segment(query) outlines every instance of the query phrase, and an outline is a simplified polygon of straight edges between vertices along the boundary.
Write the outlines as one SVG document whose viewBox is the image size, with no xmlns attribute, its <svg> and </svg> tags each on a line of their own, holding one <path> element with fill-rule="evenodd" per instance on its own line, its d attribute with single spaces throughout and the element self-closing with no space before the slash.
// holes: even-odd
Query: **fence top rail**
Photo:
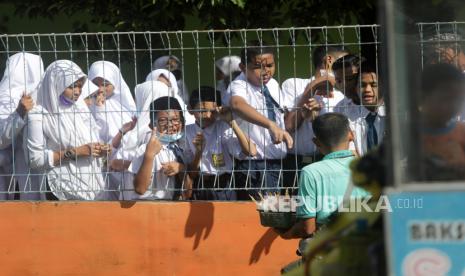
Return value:
<svg viewBox="0 0 465 276">
<path fill-rule="evenodd" d="M 315 27 L 311 26 L 303 27 L 279 27 L 273 28 L 233 29 L 228 29 L 220 30 L 216 29 L 202 30 L 189 30 L 167 31 L 129 31 L 121 32 L 117 31 L 113 32 L 82 32 L 70 33 L 72 32 L 64 33 L 32 33 L 26 34 L 22 33 L 16 34 L 0 34 L 0 38 L 9 37 L 14 37 L 21 36 L 28 37 L 35 36 L 33 37 L 48 36 L 68 36 L 73 35 L 77 36 L 90 35 L 112 35 L 117 34 L 121 35 L 152 34 L 181 34 L 204 33 L 246 32 L 274 31 L 301 30 L 313 30 L 336 29 L 342 29 L 365 28 L 376 28 L 381 26 L 378 24 L 371 24 L 369 25 L 349 25 L 327 26 L 321 26 Z"/>
<path fill-rule="evenodd" d="M 450 25 L 455 24 L 459 25 L 461 24 L 465 24 L 465 21 L 451 21 L 447 22 L 419 22 L 415 24 L 419 26 L 430 25 Z"/>
</svg>

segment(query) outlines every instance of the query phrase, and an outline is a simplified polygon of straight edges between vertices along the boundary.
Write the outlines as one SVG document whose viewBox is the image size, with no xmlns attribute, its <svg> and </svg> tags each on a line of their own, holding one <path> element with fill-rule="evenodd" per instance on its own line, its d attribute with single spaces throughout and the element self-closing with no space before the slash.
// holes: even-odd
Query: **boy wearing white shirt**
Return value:
<svg viewBox="0 0 465 276">
<path fill-rule="evenodd" d="M 211 87 L 203 86 L 198 90 L 194 90 L 191 95 L 189 103 L 190 107 L 190 113 L 194 115 L 196 119 L 196 123 L 186 127 L 186 140 L 188 144 L 185 151 L 186 157 L 191 161 L 189 165 L 189 177 L 194 180 L 193 194 L 194 198 L 200 200 L 236 200 L 236 191 L 229 189 L 234 187 L 231 176 L 233 168 L 233 158 L 247 157 L 256 155 L 256 149 L 255 144 L 250 141 L 232 117 L 231 111 L 226 107 L 221 107 L 221 97 L 220 92 Z M 218 190 L 206 190 L 208 189 L 220 189 Z"/>
<path fill-rule="evenodd" d="M 274 53 L 272 48 L 256 41 L 250 43 L 241 52 L 241 62 L 240 66 L 242 73 L 230 85 L 225 99 L 229 101 L 231 107 L 237 117 L 237 121 L 242 130 L 249 136 L 251 141 L 257 145 L 257 156 L 242 159 L 235 168 L 238 173 L 235 186 L 241 185 L 250 190 L 250 194 L 255 195 L 259 192 L 276 192 L 280 186 L 279 181 L 282 177 L 282 159 L 287 155 L 287 148 L 292 148 L 293 142 L 292 138 L 284 128 L 284 111 L 280 105 L 283 101 L 278 82 L 273 77 L 275 70 Z M 237 198 L 248 200 L 248 193 L 243 192 Z"/>
<path fill-rule="evenodd" d="M 170 200 L 175 198 L 175 189 L 180 187 L 179 183 L 182 183 L 185 169 L 184 162 L 183 151 L 180 145 L 180 140 L 183 136 L 182 131 L 184 123 L 181 106 L 175 98 L 166 96 L 157 99 L 150 105 L 150 125 L 151 131 L 147 133 L 145 139 L 146 143 L 139 147 L 136 155 L 128 169 L 131 174 L 132 181 L 126 181 L 127 187 L 123 193 L 123 199 L 165 199 Z"/>
<path fill-rule="evenodd" d="M 332 70 L 332 64 L 339 58 L 348 54 L 342 47 L 330 46 L 319 46 L 313 51 L 312 60 L 315 70 L 315 74 L 309 79 L 292 78 L 283 82 L 282 87 L 286 106 L 292 110 L 285 115 L 286 130 L 293 134 L 294 143 L 294 147 L 290 150 L 286 159 L 286 170 L 289 172 L 287 177 L 290 181 L 295 180 L 291 183 L 284 183 L 290 186 L 296 187 L 295 171 L 313 162 L 316 156 L 316 147 L 310 139 L 314 136 L 312 128 L 312 122 L 315 116 L 329 112 L 333 112 L 334 107 L 342 100 L 344 99 L 344 95 L 338 90 L 333 88 L 335 84 L 334 76 Z"/>
<path fill-rule="evenodd" d="M 361 103 L 357 105 L 354 101 L 348 102 L 344 102 L 344 105 L 338 105 L 335 110 L 347 116 L 349 120 L 351 128 L 354 134 L 354 144 L 356 153 L 361 156 L 382 142 L 385 134 L 385 120 L 386 114 L 383 95 L 378 88 L 378 78 L 379 72 L 376 67 L 372 66 L 365 60 L 360 67 L 360 83 L 357 87 L 357 93 Z"/>
<path fill-rule="evenodd" d="M 333 63 L 332 68 L 335 78 L 336 83 L 335 84 L 336 88 L 342 92 L 346 97 L 337 105 L 341 107 L 352 104 L 352 102 L 358 105 L 360 104 L 360 98 L 357 87 L 359 83 L 359 75 L 360 67 L 361 63 L 365 61 L 366 58 L 351 54 L 349 54 L 339 58 Z"/>
</svg>

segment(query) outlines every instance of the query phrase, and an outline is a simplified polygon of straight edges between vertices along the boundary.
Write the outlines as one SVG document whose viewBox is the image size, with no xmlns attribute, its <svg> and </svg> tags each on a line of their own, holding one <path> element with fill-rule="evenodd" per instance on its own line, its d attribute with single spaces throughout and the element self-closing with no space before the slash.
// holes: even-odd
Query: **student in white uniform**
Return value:
<svg viewBox="0 0 465 276">
<path fill-rule="evenodd" d="M 136 153 L 137 148 L 145 143 L 145 137 L 147 132 L 151 132 L 149 125 L 150 125 L 150 104 L 155 100 L 161 97 L 173 96 L 172 90 L 163 82 L 157 80 L 153 81 L 150 80 L 136 86 L 135 93 L 137 112 L 137 123 L 134 129 L 127 133 L 124 137 L 120 146 L 117 150 L 115 157 L 111 164 L 114 171 L 122 171 L 127 170 Z M 181 102 L 182 100 L 176 95 L 174 98 Z"/>
<path fill-rule="evenodd" d="M 360 67 L 361 80 L 357 88 L 360 101 L 360 105 L 353 102 L 353 101 L 344 106 L 337 106 L 335 111 L 342 113 L 348 117 L 354 136 L 355 152 L 361 156 L 381 143 L 385 135 L 386 114 L 382 90 L 379 92 L 378 79 L 379 71 L 367 61 L 363 61 Z"/>
<path fill-rule="evenodd" d="M 165 95 L 159 95 L 162 96 L 171 96 L 176 98 L 181 105 L 183 111 L 183 115 L 185 119 L 185 126 L 195 123 L 195 117 L 188 112 L 188 108 L 181 94 L 179 94 L 179 90 L 175 76 L 172 73 L 165 69 L 156 69 L 148 74 L 145 81 L 160 81 L 166 84 L 169 88 L 169 94 Z"/>
<path fill-rule="evenodd" d="M 111 186 L 120 191 L 124 187 L 123 182 L 125 182 L 123 173 L 127 173 L 127 170 L 136 152 L 136 149 L 143 144 L 143 140 L 149 127 L 149 105 L 156 99 L 163 96 L 174 96 L 182 106 L 184 111 L 183 114 L 191 123 L 195 122 L 195 118 L 187 112 L 187 107 L 179 96 L 177 96 L 177 86 L 175 76 L 166 69 L 157 69 L 148 74 L 144 83 L 137 85 L 135 89 L 136 113 L 137 123 L 122 134 L 115 137 L 113 141 L 119 143 L 113 143 L 115 153 L 111 159 Z M 119 136 L 123 139 L 116 140 Z"/>
<path fill-rule="evenodd" d="M 104 180 L 102 175 L 103 157 L 110 155 L 111 145 L 100 143 L 98 138 L 99 129 L 81 96 L 81 89 L 86 77 L 80 68 L 74 63 L 68 60 L 58 60 L 49 65 L 45 72 L 43 80 L 38 88 L 37 104 L 29 113 L 27 125 L 27 147 L 31 169 L 40 169 L 46 177 L 49 186 L 54 195 L 60 200 L 89 200 L 104 199 Z"/>
<path fill-rule="evenodd" d="M 115 160 L 112 161 L 112 166 L 114 170 L 119 171 L 126 170 L 130 162 L 134 157 L 134 150 L 143 144 L 142 142 L 146 132 L 149 128 L 150 116 L 150 104 L 155 100 L 159 98 L 168 96 L 176 98 L 185 112 L 183 112 L 184 119 L 186 114 L 191 118 L 192 123 L 195 123 L 195 119 L 193 115 L 189 113 L 187 107 L 182 99 L 174 93 L 176 92 L 171 86 L 167 85 L 171 82 L 167 81 L 165 76 L 174 76 L 171 73 L 163 69 L 159 69 L 150 73 L 147 77 L 147 81 L 141 84 L 138 84 L 135 89 L 137 114 L 137 123 L 134 129 L 128 132 L 124 137 L 120 146 L 117 150 Z M 120 162 L 125 160 L 125 166 Z"/>
<path fill-rule="evenodd" d="M 215 61 L 216 83 L 216 89 L 220 91 L 221 93 L 225 93 L 231 81 L 235 79 L 241 72 L 239 65 L 241 61 L 239 56 L 225 56 Z"/>
<path fill-rule="evenodd" d="M 120 70 L 114 63 L 106 61 L 97 61 L 92 64 L 89 70 L 89 79 L 100 88 L 99 92 L 96 97 L 94 104 L 91 109 L 100 128 L 100 139 L 111 144 L 113 148 L 113 153 L 118 148 L 124 135 L 135 127 L 136 123 L 136 119 L 134 116 L 136 109 L 133 97 L 129 88 L 121 74 Z M 120 173 L 108 172 L 109 177 L 107 183 L 107 199 L 116 200 L 119 198 L 118 183 L 122 181 Z M 112 155 L 109 159 L 113 159 Z"/>
<path fill-rule="evenodd" d="M 23 130 L 27 120 L 26 117 L 29 111 L 34 107 L 36 100 L 36 89 L 41 80 L 44 69 L 42 60 L 40 56 L 24 52 L 20 52 L 9 57 L 7 61 L 3 78 L 0 83 L 0 195 L 0 200 L 12 199 L 14 194 L 10 193 L 8 197 L 7 191 L 14 193 L 16 180 L 18 182 L 20 195 L 18 196 L 22 200 L 36 200 L 45 199 L 44 194 L 40 194 L 40 178 L 33 175 L 35 173 L 30 170 L 25 157 L 23 146 Z"/>
<path fill-rule="evenodd" d="M 158 81 L 147 81 L 136 86 L 135 91 L 137 114 L 137 122 L 134 128 L 124 135 L 120 145 L 117 147 L 116 152 L 112 157 L 110 164 L 112 173 L 112 183 L 120 193 L 125 187 L 124 183 L 126 180 L 129 166 L 137 153 L 137 149 L 145 143 L 145 139 L 147 132 L 151 132 L 149 127 L 150 119 L 150 105 L 154 100 L 163 96 L 170 96 L 172 91 L 164 82 Z M 118 198 L 122 198 L 121 193 Z"/>
<path fill-rule="evenodd" d="M 359 80 L 360 64 L 365 61 L 365 58 L 357 55 L 349 54 L 338 59 L 334 62 L 332 67 L 335 78 L 336 84 L 336 88 L 340 91 L 345 95 L 344 99 L 338 103 L 337 108 L 339 113 L 343 107 L 351 105 L 351 103 L 360 104 L 360 99 L 359 92 L 356 86 L 359 84 Z"/>
<path fill-rule="evenodd" d="M 316 152 L 317 148 L 311 140 L 314 135 L 312 128 L 312 121 L 316 115 L 332 112 L 334 108 L 340 101 L 344 99 L 344 95 L 338 90 L 334 88 L 335 82 L 332 70 L 332 64 L 339 58 L 348 53 L 341 47 L 331 46 L 319 46 L 314 49 L 312 56 L 312 62 L 315 69 L 315 75 L 308 79 L 291 78 L 283 82 L 282 87 L 282 91 L 285 101 L 284 105 L 290 110 L 285 116 L 286 130 L 293 134 L 294 146 L 289 152 L 286 159 L 286 169 L 288 172 L 285 179 L 291 183 L 285 183 L 286 186 L 293 187 L 297 187 L 297 179 L 295 175 L 296 170 L 313 162 L 317 156 Z"/>
<path fill-rule="evenodd" d="M 257 156 L 244 158 L 236 167 L 239 179 L 236 179 L 236 185 L 244 182 L 249 190 L 238 194 L 238 199 L 249 200 L 249 195 L 258 196 L 258 192 L 276 192 L 281 185 L 282 175 L 282 159 L 287 155 L 287 148 L 292 148 L 293 139 L 284 128 L 284 111 L 281 105 L 283 101 L 278 82 L 273 77 L 275 69 L 274 53 L 272 48 L 256 41 L 249 43 L 247 47 L 241 51 L 241 68 L 242 72 L 230 85 L 227 93 L 230 98 L 229 103 L 236 116 L 238 124 L 245 133 L 257 147 Z"/>
<path fill-rule="evenodd" d="M 122 76 L 119 68 L 114 63 L 106 61 L 97 61 L 92 64 L 89 70 L 89 79 L 97 85 L 103 93 L 103 97 L 101 101 L 97 101 L 93 107 L 94 115 L 101 129 L 100 136 L 103 141 L 110 143 L 116 135 L 123 135 L 126 130 L 122 130 L 122 126 L 127 123 L 134 122 L 133 114 L 136 110 L 134 99 L 128 86 Z"/>
<path fill-rule="evenodd" d="M 153 70 L 160 69 L 166 69 L 171 72 L 175 76 L 177 84 L 178 90 L 178 96 L 182 98 L 184 102 L 188 102 L 189 96 L 188 89 L 183 79 L 183 67 L 181 61 L 176 56 L 172 55 L 165 55 L 167 56 L 162 56 L 158 58 L 154 61 L 152 66 Z"/>
<path fill-rule="evenodd" d="M 182 149 L 180 143 L 183 134 L 182 130 L 184 121 L 180 105 L 174 97 L 162 97 L 155 100 L 150 106 L 150 131 L 146 132 L 144 144 L 137 149 L 136 154 L 129 167 L 129 177 L 125 182 L 125 188 L 122 199 L 126 200 L 143 199 L 149 199 L 153 200 L 160 199 L 171 200 L 178 197 L 174 190 L 181 188 L 181 184 L 185 178 L 185 162 Z"/>
<path fill-rule="evenodd" d="M 194 90 L 191 94 L 189 104 L 192 113 L 196 119 L 196 123 L 186 127 L 186 136 L 187 146 L 184 153 L 189 162 L 189 176 L 193 181 L 193 198 L 199 200 L 236 200 L 236 191 L 232 189 L 234 185 L 231 178 L 233 169 L 233 158 L 239 158 L 252 157 L 256 155 L 256 147 L 244 133 L 233 118 L 230 109 L 226 107 L 221 107 L 221 96 L 220 92 L 212 87 L 205 86 L 201 86 L 199 90 Z"/>
</svg>

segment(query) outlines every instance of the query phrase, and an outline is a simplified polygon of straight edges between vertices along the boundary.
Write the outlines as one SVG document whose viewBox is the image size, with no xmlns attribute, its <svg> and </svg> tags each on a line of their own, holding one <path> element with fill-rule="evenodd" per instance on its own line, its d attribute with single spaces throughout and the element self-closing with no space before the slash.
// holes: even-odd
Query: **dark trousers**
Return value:
<svg viewBox="0 0 465 276">
<path fill-rule="evenodd" d="M 294 155 L 296 154 L 289 153 L 283 161 L 284 175 L 284 187 L 289 188 L 289 194 L 296 194 L 298 189 L 299 179 L 301 170 L 306 166 L 314 162 L 320 161 L 324 157 L 320 153 L 316 153 L 312 156 Z"/>
<path fill-rule="evenodd" d="M 193 195 L 194 200 L 213 200 L 226 201 L 237 200 L 236 191 L 231 189 L 232 185 L 231 178 L 231 174 L 227 173 L 218 176 L 212 175 L 207 175 L 199 176 L 194 180 Z"/>
<path fill-rule="evenodd" d="M 273 160 L 246 160 L 236 161 L 235 172 L 236 170 L 235 179 L 235 184 L 238 189 L 237 194 L 237 200 L 250 200 L 250 196 L 258 199 L 260 198 L 259 193 L 264 196 L 268 193 L 275 193 L 279 192 L 283 182 L 282 165 L 282 159 L 277 159 Z"/>
</svg>

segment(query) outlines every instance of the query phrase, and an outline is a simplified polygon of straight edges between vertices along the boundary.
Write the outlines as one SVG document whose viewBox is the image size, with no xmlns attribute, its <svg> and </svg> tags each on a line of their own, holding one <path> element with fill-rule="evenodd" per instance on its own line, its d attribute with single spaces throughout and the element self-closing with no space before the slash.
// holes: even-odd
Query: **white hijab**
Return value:
<svg viewBox="0 0 465 276">
<path fill-rule="evenodd" d="M 172 73 L 165 69 L 158 69 L 149 73 L 146 78 L 146 82 L 155 81 L 162 75 L 170 81 L 171 87 L 169 88 L 170 92 L 168 95 L 162 95 L 158 97 L 165 96 L 171 96 L 177 98 L 182 108 L 186 126 L 195 123 L 195 117 L 187 111 L 187 106 L 184 99 L 183 95 L 179 92 L 175 76 Z M 136 102 L 138 96 L 136 91 Z M 155 97 L 152 101 L 156 99 Z"/>
<path fill-rule="evenodd" d="M 80 97 L 80 98 L 84 99 L 91 95 L 99 90 L 99 87 L 97 86 L 91 81 L 87 78 L 85 82 L 82 87 L 82 91 Z"/>
<path fill-rule="evenodd" d="M 172 55 L 166 55 L 158 58 L 154 61 L 152 66 L 154 70 L 155 69 L 166 69 L 169 61 L 170 59 L 175 60 L 177 64 L 177 68 L 172 68 L 175 69 L 181 69 L 182 65 L 180 61 L 176 56 Z"/>
<path fill-rule="evenodd" d="M 42 78 L 44 71 L 43 61 L 40 56 L 24 52 L 20 52 L 13 55 L 8 58 L 4 75 L 0 83 L 0 101 L 2 106 L 9 106 L 9 114 L 11 114 L 16 108 L 20 100 L 24 93 L 32 95 L 35 101 L 36 99 L 36 89 Z M 6 115 L 5 113 L 0 115 Z"/>
<path fill-rule="evenodd" d="M 38 89 L 38 108 L 43 114 L 43 123 L 42 123 L 44 134 L 48 139 L 47 146 L 54 151 L 61 150 L 71 147 L 76 147 L 93 142 L 98 142 L 98 128 L 81 96 L 75 103 L 70 106 L 64 106 L 60 103 L 59 98 L 66 88 L 73 84 L 76 81 L 85 77 L 85 75 L 79 67 L 71 61 L 67 60 L 59 60 L 52 63 L 46 70 L 43 80 Z M 75 161 L 70 162 L 66 162 L 49 170 L 47 174 L 50 187 L 56 196 L 61 200 L 68 199 L 95 199 L 100 198 L 105 184 L 101 172 L 101 165 L 96 157 L 87 157 L 85 158 L 79 158 Z"/>
<path fill-rule="evenodd" d="M 168 96 L 176 98 L 183 109 L 186 111 L 186 107 L 182 99 L 178 95 L 174 94 L 172 90 L 164 83 L 159 81 L 147 81 L 143 83 L 136 86 L 136 101 L 139 115 L 138 119 L 138 123 L 141 123 L 143 125 L 148 125 L 150 122 L 150 104 L 157 99 L 161 97 Z"/>
<path fill-rule="evenodd" d="M 123 124 L 131 121 L 133 114 L 136 110 L 136 106 L 130 90 L 123 77 L 119 68 L 114 63 L 106 61 L 97 61 L 91 65 L 88 76 L 91 81 L 98 77 L 102 78 L 111 83 L 114 87 L 114 91 L 112 96 L 106 99 L 104 109 L 106 122 L 105 122 L 108 128 L 108 134 L 110 139 L 115 135 Z"/>
<path fill-rule="evenodd" d="M 240 72 L 241 70 L 239 66 L 241 60 L 239 56 L 225 56 L 215 61 L 215 64 L 218 69 L 223 73 L 225 77 L 229 78 L 232 74 L 236 72 Z"/>
<path fill-rule="evenodd" d="M 160 69 L 178 69 L 182 71 L 183 67 L 181 61 L 176 56 L 172 55 L 171 56 L 167 55 L 166 56 L 162 56 L 158 58 L 153 62 L 152 66 L 153 70 Z M 186 102 L 188 101 L 189 95 L 188 89 L 183 79 L 179 79 L 178 81 L 177 79 L 177 86 L 179 91 L 178 93 L 182 99 Z M 176 68 L 169 68 L 169 63 L 170 59 L 175 61 L 176 63 Z"/>
<path fill-rule="evenodd" d="M 175 95 L 182 96 L 180 95 L 179 94 L 179 90 L 175 76 L 172 73 L 165 69 L 157 69 L 152 71 L 147 75 L 146 80 L 147 81 L 157 81 L 160 76 L 164 76 L 165 78 L 169 80 L 171 87 L 170 87 L 173 91 L 173 95 Z"/>
<path fill-rule="evenodd" d="M 132 159 L 129 153 L 134 151 L 142 144 L 147 132 L 151 129 L 149 128 L 150 118 L 150 106 L 152 102 L 161 97 L 168 96 L 175 97 L 183 107 L 183 101 L 179 96 L 173 95 L 173 91 L 165 83 L 158 81 L 147 81 L 136 86 L 135 90 L 138 119 L 136 127 L 124 136 L 122 142 L 120 152 L 122 154 L 118 154 L 118 158 L 128 160 Z"/>
<path fill-rule="evenodd" d="M 58 60 L 49 65 L 45 72 L 44 78 L 38 88 L 37 101 L 38 105 L 42 107 L 42 112 L 44 112 L 44 121 L 43 125 L 45 135 L 52 140 L 53 144 L 59 145 L 64 148 L 80 146 L 92 142 L 97 142 L 96 131 L 96 125 L 89 113 L 89 112 L 81 96 L 78 101 L 71 106 L 62 106 L 59 102 L 59 98 L 65 89 L 78 80 L 86 77 L 78 65 L 71 61 L 67 60 Z"/>
</svg>

